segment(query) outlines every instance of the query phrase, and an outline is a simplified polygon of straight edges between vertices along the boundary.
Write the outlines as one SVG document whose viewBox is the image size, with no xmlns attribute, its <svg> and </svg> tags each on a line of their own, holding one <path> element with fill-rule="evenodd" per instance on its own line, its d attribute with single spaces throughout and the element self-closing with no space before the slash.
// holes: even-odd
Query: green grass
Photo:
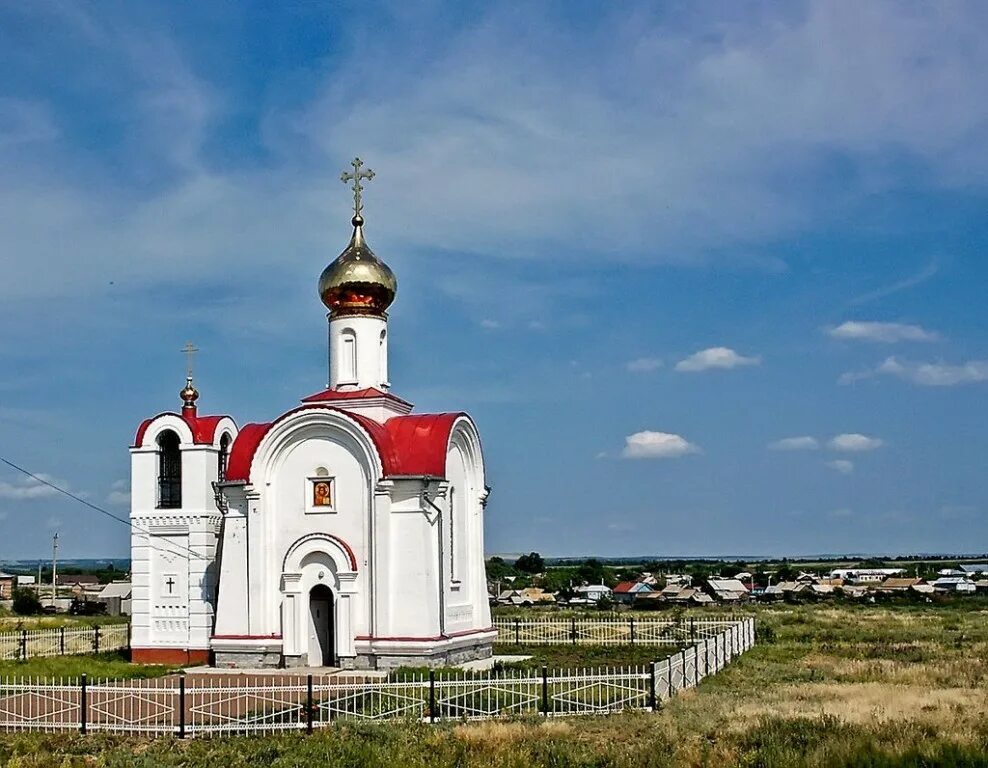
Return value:
<svg viewBox="0 0 988 768">
<path fill-rule="evenodd" d="M 561 669 L 581 667 L 599 667 L 644 666 L 663 659 L 678 651 L 678 647 L 630 645 L 606 646 L 572 645 L 574 644 L 537 646 L 505 644 L 496 644 L 495 655 L 520 655 L 531 656 L 528 660 L 512 663 L 504 666 L 511 669 L 541 669 L 542 665 L 554 669 Z"/>
<path fill-rule="evenodd" d="M 14 734 L 0 737 L 0 765 L 33 768 L 44 766 L 149 766 L 293 768 L 297 766 L 473 768 L 548 766 L 555 768 L 615 768 L 683 766 L 786 768 L 835 768 L 842 766 L 897 768 L 988 766 L 988 607 L 982 601 L 965 605 L 880 606 L 838 604 L 760 607 L 756 610 L 761 643 L 720 673 L 705 680 L 697 691 L 684 692 L 665 704 L 659 713 L 427 726 L 413 723 L 339 724 L 309 737 L 295 733 L 268 737 L 185 740 L 70 735 Z M 563 647 L 587 662 L 594 658 L 586 647 Z M 548 647 L 545 654 L 564 653 L 563 648 Z M 525 647 L 525 653 L 538 654 L 541 649 Z"/>
<path fill-rule="evenodd" d="M 130 618 L 126 616 L 94 616 L 80 617 L 65 615 L 46 615 L 32 616 L 4 615 L 0 618 L 0 632 L 8 632 L 22 630 L 45 629 L 63 627 L 83 627 L 97 625 L 126 624 Z"/>
<path fill-rule="evenodd" d="M 22 661 L 0 661 L 0 677 L 77 678 L 86 673 L 91 678 L 129 679 L 158 677 L 174 672 L 176 668 L 165 666 L 133 664 L 128 661 L 125 654 L 118 652 L 109 652 L 96 655 L 63 656 L 44 658 L 35 658 Z"/>
</svg>

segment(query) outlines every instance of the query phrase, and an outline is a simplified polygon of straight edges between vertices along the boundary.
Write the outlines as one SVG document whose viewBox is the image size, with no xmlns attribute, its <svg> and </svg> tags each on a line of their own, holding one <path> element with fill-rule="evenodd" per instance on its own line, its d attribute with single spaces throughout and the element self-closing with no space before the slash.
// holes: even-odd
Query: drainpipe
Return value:
<svg viewBox="0 0 988 768">
<path fill-rule="evenodd" d="M 438 591 L 439 619 L 440 636 L 445 637 L 446 633 L 445 620 L 445 583 L 443 570 L 444 554 L 443 520 L 442 509 L 435 504 L 430 497 L 428 491 L 423 489 L 423 500 L 437 512 L 438 560 L 438 575 L 439 587 Z"/>
</svg>

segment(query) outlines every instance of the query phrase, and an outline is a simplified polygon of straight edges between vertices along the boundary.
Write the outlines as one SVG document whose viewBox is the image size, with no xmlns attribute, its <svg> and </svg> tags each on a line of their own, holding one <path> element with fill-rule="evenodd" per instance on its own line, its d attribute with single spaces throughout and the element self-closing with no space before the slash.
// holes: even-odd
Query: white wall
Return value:
<svg viewBox="0 0 988 768">
<path fill-rule="evenodd" d="M 385 318 L 370 316 L 329 316 L 329 349 L 330 363 L 329 388 L 345 391 L 372 388 L 387 390 L 390 385 L 388 378 L 388 353 L 387 322 Z"/>
</svg>

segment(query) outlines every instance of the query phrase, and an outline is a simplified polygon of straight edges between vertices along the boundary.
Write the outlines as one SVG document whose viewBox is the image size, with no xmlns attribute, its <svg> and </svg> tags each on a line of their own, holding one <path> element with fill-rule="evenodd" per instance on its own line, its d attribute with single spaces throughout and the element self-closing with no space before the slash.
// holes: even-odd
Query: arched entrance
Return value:
<svg viewBox="0 0 988 768">
<path fill-rule="evenodd" d="M 308 664 L 313 667 L 324 666 L 335 666 L 336 662 L 335 641 L 335 609 L 333 593 L 326 585 L 318 584 L 312 588 L 309 594 L 309 625 Z"/>
</svg>

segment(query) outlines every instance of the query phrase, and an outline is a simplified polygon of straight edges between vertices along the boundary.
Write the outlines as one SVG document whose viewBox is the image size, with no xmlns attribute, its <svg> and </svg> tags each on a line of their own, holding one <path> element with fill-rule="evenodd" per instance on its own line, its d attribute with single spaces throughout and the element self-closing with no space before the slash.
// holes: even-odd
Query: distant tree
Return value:
<svg viewBox="0 0 988 768">
<path fill-rule="evenodd" d="M 530 554 L 520 556 L 515 563 L 515 568 L 521 571 L 532 574 L 542 573 L 546 567 L 543 559 L 539 553 L 535 552 L 528 553 Z"/>
<path fill-rule="evenodd" d="M 507 576 L 511 576 L 516 575 L 516 569 L 504 561 L 503 558 L 495 556 L 487 560 L 486 567 L 487 579 L 495 581 L 502 580 Z"/>
<path fill-rule="evenodd" d="M 37 595 L 34 591 L 26 588 L 18 588 L 13 591 L 12 600 L 14 612 L 19 615 L 35 615 L 41 613 L 42 607 Z"/>
<path fill-rule="evenodd" d="M 599 560 L 591 558 L 587 560 L 578 567 L 576 574 L 579 580 L 588 584 L 596 584 L 603 583 L 606 579 L 606 571 L 604 566 Z"/>
</svg>

